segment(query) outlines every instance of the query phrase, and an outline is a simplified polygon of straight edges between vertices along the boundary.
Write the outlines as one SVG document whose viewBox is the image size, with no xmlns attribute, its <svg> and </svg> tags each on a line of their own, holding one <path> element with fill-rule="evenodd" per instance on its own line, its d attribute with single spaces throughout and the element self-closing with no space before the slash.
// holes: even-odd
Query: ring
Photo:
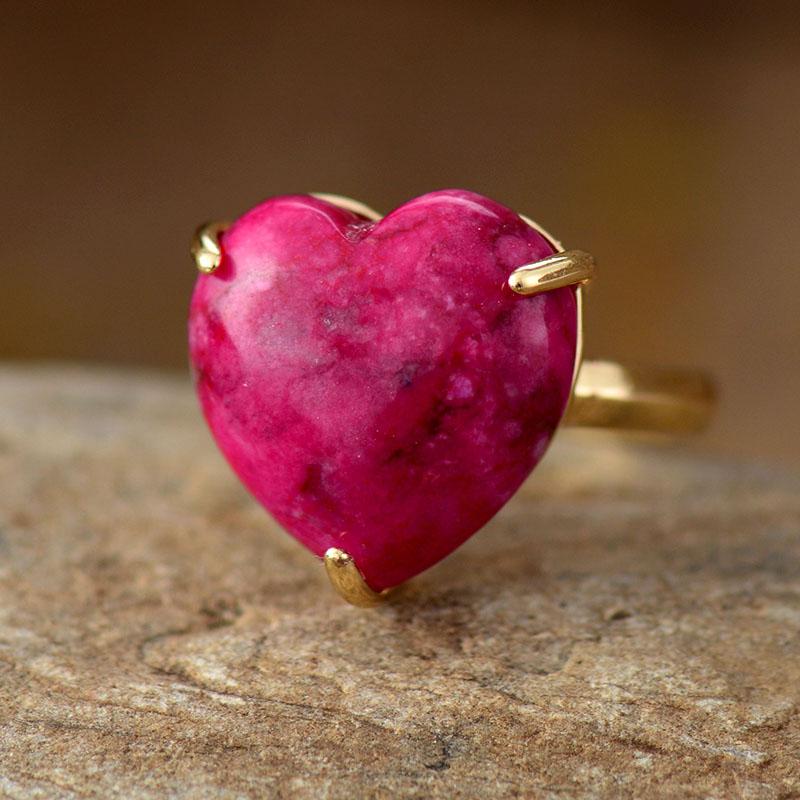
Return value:
<svg viewBox="0 0 800 800">
<path fill-rule="evenodd" d="M 202 410 L 218 446 L 248 490 L 289 533 L 323 560 L 332 585 L 349 603 L 368 608 L 384 601 L 390 590 L 447 556 L 499 511 L 539 462 L 560 424 L 679 434 L 699 431 L 708 423 L 715 399 L 710 378 L 694 371 L 629 369 L 607 361 L 582 361 L 582 287 L 595 276 L 595 260 L 585 252 L 567 249 L 530 219 L 482 195 L 460 190 L 435 191 L 411 200 L 384 217 L 356 200 L 328 194 L 278 196 L 265 201 L 232 223 L 209 223 L 198 228 L 190 249 L 199 273 L 190 308 L 189 347 L 195 384 Z"/>
</svg>

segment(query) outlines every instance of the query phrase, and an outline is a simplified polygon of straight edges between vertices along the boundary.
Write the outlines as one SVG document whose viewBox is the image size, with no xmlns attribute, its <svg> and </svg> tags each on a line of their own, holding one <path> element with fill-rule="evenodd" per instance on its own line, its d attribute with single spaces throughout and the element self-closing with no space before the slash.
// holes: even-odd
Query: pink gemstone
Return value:
<svg viewBox="0 0 800 800">
<path fill-rule="evenodd" d="M 233 468 L 252 493 L 290 533 L 318 556 L 333 546 L 348 551 L 375 590 L 399 584 L 442 559 L 488 521 L 512 495 L 544 453 L 566 407 L 576 354 L 577 310 L 574 290 L 567 288 L 528 298 L 514 294 L 505 283 L 512 269 L 552 254 L 551 245 L 512 211 L 484 197 L 464 191 L 439 191 L 409 201 L 376 224 L 310 196 L 283 196 L 266 201 L 240 218 L 222 237 L 223 260 L 215 274 L 198 277 L 190 311 L 190 347 L 200 401 L 213 434 Z"/>
</svg>

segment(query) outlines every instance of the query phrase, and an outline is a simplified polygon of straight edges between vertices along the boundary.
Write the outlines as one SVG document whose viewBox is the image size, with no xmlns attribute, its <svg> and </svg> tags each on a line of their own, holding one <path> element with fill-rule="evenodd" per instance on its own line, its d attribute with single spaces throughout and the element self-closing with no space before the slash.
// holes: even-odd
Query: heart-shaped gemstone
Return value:
<svg viewBox="0 0 800 800">
<path fill-rule="evenodd" d="M 563 288 L 532 297 L 517 296 L 506 284 L 513 268 L 550 256 L 553 246 L 509 208 L 467 191 L 438 191 L 413 199 L 376 223 L 310 195 L 275 197 L 246 213 L 222 235 L 222 261 L 215 273 L 198 277 L 190 311 L 190 348 L 199 397 L 210 428 L 234 470 L 253 494 L 290 533 L 318 556 L 334 546 L 350 554 L 374 590 L 396 585 L 438 562 L 480 528 L 503 506 L 542 457 L 567 405 L 576 357 L 578 312 L 574 288 Z"/>
</svg>

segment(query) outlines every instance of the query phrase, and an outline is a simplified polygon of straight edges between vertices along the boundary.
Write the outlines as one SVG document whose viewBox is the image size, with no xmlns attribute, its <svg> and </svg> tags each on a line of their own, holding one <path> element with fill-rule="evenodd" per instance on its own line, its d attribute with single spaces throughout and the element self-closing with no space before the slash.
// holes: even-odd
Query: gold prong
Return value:
<svg viewBox="0 0 800 800">
<path fill-rule="evenodd" d="M 230 225 L 230 222 L 209 222 L 200 226 L 196 231 L 191 244 L 191 254 L 199 271 L 204 274 L 212 274 L 222 261 L 222 254 L 219 237 Z"/>
<path fill-rule="evenodd" d="M 331 547 L 326 552 L 324 556 L 325 567 L 329 578 L 334 588 L 342 598 L 352 605 L 364 608 L 374 607 L 385 601 L 388 591 L 376 592 L 370 588 L 350 555 L 341 549 Z"/>
<path fill-rule="evenodd" d="M 586 284 L 593 277 L 595 266 L 594 258 L 590 254 L 577 250 L 570 250 L 561 252 L 536 262 L 524 265 L 514 270 L 508 280 L 509 286 L 519 294 L 529 296 L 567 286 Z"/>
</svg>

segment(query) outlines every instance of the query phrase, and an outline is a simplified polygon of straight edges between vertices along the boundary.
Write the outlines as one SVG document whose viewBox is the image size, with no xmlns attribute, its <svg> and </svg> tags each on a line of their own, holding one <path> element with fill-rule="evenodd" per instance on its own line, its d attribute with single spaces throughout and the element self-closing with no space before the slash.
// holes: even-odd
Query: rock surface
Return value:
<svg viewBox="0 0 800 800">
<path fill-rule="evenodd" d="M 241 489 L 206 433 L 187 379 L 73 368 L 11 368 L 0 371 L 0 790 L 8 798 L 238 798 L 242 797 L 347 798 L 635 797 L 800 798 L 800 478 L 764 468 L 716 462 L 649 445 L 578 433 L 562 434 L 532 479 L 485 530 L 378 610 L 351 609 L 331 593 L 320 562 L 275 527 Z"/>
</svg>

